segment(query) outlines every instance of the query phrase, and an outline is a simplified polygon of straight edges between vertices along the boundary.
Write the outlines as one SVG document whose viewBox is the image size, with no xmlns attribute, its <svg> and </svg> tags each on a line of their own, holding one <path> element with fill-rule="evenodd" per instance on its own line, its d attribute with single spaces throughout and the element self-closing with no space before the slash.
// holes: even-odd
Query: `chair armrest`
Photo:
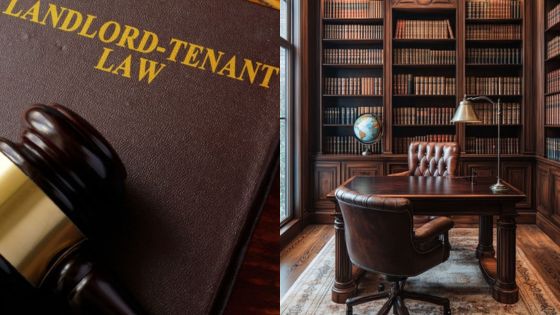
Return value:
<svg viewBox="0 0 560 315">
<path fill-rule="evenodd" d="M 416 240 L 421 241 L 428 240 L 445 233 L 451 229 L 454 225 L 454 222 L 450 218 L 446 217 L 439 217 L 426 223 L 414 231 Z"/>
<path fill-rule="evenodd" d="M 405 171 L 403 172 L 402 172 L 390 174 L 387 176 L 408 176 L 410 175 L 410 171 Z"/>
</svg>

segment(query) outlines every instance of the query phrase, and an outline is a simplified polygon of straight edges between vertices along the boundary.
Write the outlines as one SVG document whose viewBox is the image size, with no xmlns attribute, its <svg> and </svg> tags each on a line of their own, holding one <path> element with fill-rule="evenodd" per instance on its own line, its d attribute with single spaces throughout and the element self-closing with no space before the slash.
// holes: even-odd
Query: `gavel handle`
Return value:
<svg viewBox="0 0 560 315">
<path fill-rule="evenodd" d="M 92 260 L 90 250 L 87 245 L 87 240 L 85 242 L 71 249 L 62 257 L 57 261 L 55 266 L 41 285 L 42 288 L 52 291 L 56 294 L 66 299 L 72 311 L 77 314 L 116 315 L 144 315 L 146 314 L 132 297 L 112 279 L 109 273 Z"/>
</svg>

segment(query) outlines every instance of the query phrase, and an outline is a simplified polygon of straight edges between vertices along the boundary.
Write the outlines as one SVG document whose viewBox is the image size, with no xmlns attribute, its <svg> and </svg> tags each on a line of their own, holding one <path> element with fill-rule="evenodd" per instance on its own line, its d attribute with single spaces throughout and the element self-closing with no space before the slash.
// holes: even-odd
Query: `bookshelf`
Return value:
<svg viewBox="0 0 560 315">
<path fill-rule="evenodd" d="M 547 159 L 555 161 L 560 161 L 560 1 L 556 0 L 545 0 L 545 17 L 544 26 L 545 30 L 544 39 L 544 52 L 545 56 L 544 67 L 544 128 L 544 154 Z"/>
<path fill-rule="evenodd" d="M 496 100 L 501 99 L 503 116 L 502 139 L 502 152 L 506 154 L 520 154 L 522 146 L 524 101 L 523 84 L 524 80 L 523 57 L 524 46 L 523 35 L 523 9 L 521 1 L 504 1 L 484 2 L 468 0 L 465 3 L 465 94 L 470 95 L 486 95 Z M 497 141 L 497 120 L 495 112 L 490 104 L 481 101 L 476 107 L 483 124 L 465 126 L 465 149 L 466 153 L 483 154 L 494 154 Z"/>
<path fill-rule="evenodd" d="M 319 116 L 311 126 L 315 128 L 310 137 L 313 167 L 311 189 L 314 193 L 312 205 L 318 222 L 329 222 L 332 204 L 323 197 L 352 175 L 385 175 L 408 169 L 406 151 L 410 142 L 417 140 L 458 142 L 462 152 L 458 175 L 470 175 L 474 169 L 481 176 L 494 176 L 496 172 L 495 150 L 497 131 L 497 122 L 493 109 L 483 102 L 476 104 L 482 123 L 478 125 L 451 124 L 450 120 L 463 95 L 484 95 L 501 100 L 504 112 L 502 131 L 503 174 L 505 179 L 528 194 L 528 199 L 517 206 L 523 209 L 532 209 L 533 158 L 526 146 L 528 111 L 526 107 L 527 81 L 533 70 L 525 65 L 530 58 L 526 53 L 533 48 L 525 43 L 531 35 L 526 30 L 531 28 L 524 12 L 533 5 L 525 0 L 492 0 L 486 1 L 456 0 L 402 0 L 380 1 L 382 15 L 366 18 L 334 18 L 326 14 L 325 7 L 328 0 L 321 0 L 317 10 L 317 30 L 320 36 L 319 47 L 313 52 L 319 81 L 314 113 Z M 383 118 L 383 138 L 371 156 L 362 156 L 353 141 L 352 121 L 360 112 L 358 108 L 374 109 Z M 325 83 L 333 78 L 350 78 L 374 77 L 382 78 L 381 94 L 367 95 L 336 93 Z M 382 49 L 382 60 L 373 63 L 346 64 L 325 62 L 325 49 Z M 357 30 L 367 29 L 375 36 L 363 38 Z M 339 5 L 351 5 L 354 0 L 338 0 Z M 560 55 L 549 62 L 560 65 Z M 350 149 L 336 149 L 341 143 Z M 560 122 L 549 129 L 559 130 Z M 343 36 L 344 32 L 351 30 L 351 36 Z M 476 6 L 484 3 L 489 6 L 482 8 Z M 555 28 L 560 35 L 560 24 Z M 332 120 L 335 114 L 340 120 Z"/>
<path fill-rule="evenodd" d="M 457 63 L 456 8 L 432 10 L 414 10 L 413 8 L 393 6 L 391 10 L 392 23 L 390 32 L 392 43 L 391 61 L 392 65 L 392 80 L 390 105 L 392 116 L 392 122 L 388 124 L 392 130 L 391 152 L 395 154 L 406 154 L 409 143 L 413 141 L 456 141 L 455 126 L 449 123 L 455 109 L 457 89 L 457 80 L 456 71 Z"/>
<path fill-rule="evenodd" d="M 371 112 L 382 118 L 384 111 L 384 84 L 383 80 L 384 64 L 384 29 L 385 1 L 371 0 L 353 0 L 345 1 L 323 0 L 321 4 L 320 46 L 321 74 L 321 105 L 320 150 L 321 154 L 343 154 L 358 155 L 366 148 L 353 137 L 352 123 L 361 114 Z M 383 141 L 371 147 L 374 153 L 379 154 L 383 151 Z"/>
<path fill-rule="evenodd" d="M 559 108 L 560 94 L 560 56 L 558 48 L 560 33 L 560 0 L 540 0 L 535 2 L 536 32 L 535 74 L 535 99 L 538 106 L 536 116 L 537 127 L 535 132 L 536 136 L 536 208 L 537 212 L 536 219 L 536 224 L 553 239 L 560 243 L 560 192 L 560 112 Z"/>
</svg>

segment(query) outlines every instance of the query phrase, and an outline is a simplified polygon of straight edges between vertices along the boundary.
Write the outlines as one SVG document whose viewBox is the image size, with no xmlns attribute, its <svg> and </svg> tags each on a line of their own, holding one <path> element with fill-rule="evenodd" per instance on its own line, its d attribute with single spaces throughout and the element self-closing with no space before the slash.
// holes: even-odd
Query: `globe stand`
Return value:
<svg viewBox="0 0 560 315">
<path fill-rule="evenodd" d="M 379 118 L 371 113 L 366 113 L 361 115 L 354 121 L 353 126 L 354 135 L 358 142 L 361 143 L 363 150 L 361 153 L 362 156 L 367 156 L 375 154 L 372 149 L 374 144 L 378 142 L 381 138 L 382 134 L 382 124 Z"/>
</svg>

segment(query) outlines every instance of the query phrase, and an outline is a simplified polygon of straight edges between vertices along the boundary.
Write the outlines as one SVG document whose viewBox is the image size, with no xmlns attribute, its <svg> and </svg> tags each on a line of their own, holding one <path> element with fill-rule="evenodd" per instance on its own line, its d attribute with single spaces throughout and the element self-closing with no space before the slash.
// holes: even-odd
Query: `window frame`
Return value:
<svg viewBox="0 0 560 315">
<path fill-rule="evenodd" d="M 284 119 L 285 123 L 286 167 L 285 181 L 286 181 L 284 196 L 284 200 L 279 201 L 285 203 L 286 210 L 288 215 L 282 220 L 280 220 L 280 229 L 295 218 L 294 195 L 294 160 L 293 156 L 294 148 L 294 75 L 294 54 L 295 48 L 292 41 L 293 37 L 293 25 L 294 21 L 293 16 L 294 0 L 279 0 L 286 2 L 286 39 L 279 34 L 280 42 L 280 49 L 286 49 L 285 71 L 286 81 L 286 99 L 285 118 L 280 118 L 280 120 Z"/>
</svg>

